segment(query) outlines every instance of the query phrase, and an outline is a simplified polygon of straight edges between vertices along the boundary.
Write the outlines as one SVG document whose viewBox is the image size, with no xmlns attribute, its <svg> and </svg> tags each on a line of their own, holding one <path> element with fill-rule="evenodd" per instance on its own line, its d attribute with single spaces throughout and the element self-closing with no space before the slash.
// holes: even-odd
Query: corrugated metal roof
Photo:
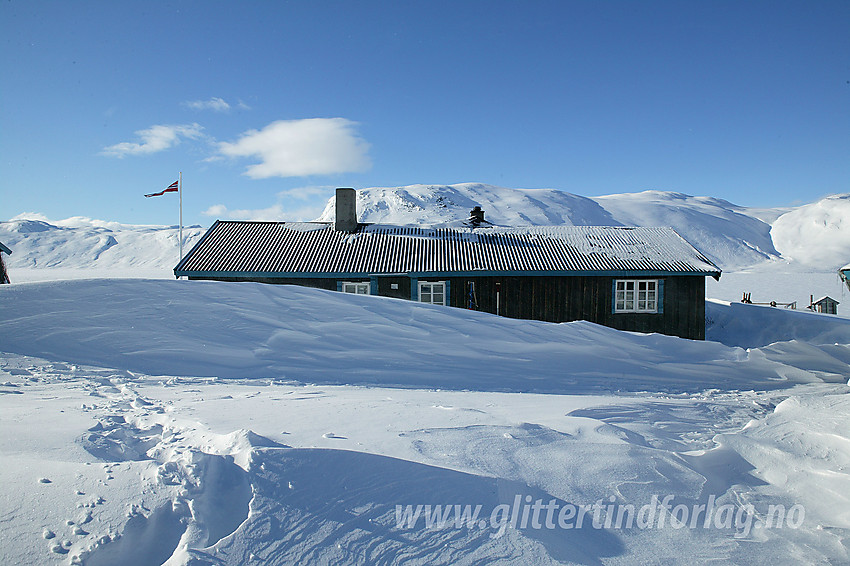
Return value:
<svg viewBox="0 0 850 566">
<path fill-rule="evenodd" d="M 514 228 L 425 228 L 379 225 L 360 225 L 355 233 L 336 232 L 331 223 L 217 221 L 174 270 L 177 275 L 226 274 L 302 275 L 313 274 L 420 274 L 466 272 L 515 272 L 544 274 L 548 272 L 618 272 L 631 271 L 719 275 L 720 269 L 670 228 L 565 226 Z"/>
</svg>

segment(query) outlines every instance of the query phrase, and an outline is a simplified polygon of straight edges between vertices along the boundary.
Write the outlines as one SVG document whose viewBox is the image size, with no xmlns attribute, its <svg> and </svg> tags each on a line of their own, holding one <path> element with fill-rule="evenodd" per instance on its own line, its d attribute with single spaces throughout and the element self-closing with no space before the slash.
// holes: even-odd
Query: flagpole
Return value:
<svg viewBox="0 0 850 566">
<path fill-rule="evenodd" d="M 183 172 L 181 171 L 179 176 L 177 179 L 177 199 L 179 203 L 180 209 L 180 233 L 178 237 L 180 238 L 180 257 L 177 258 L 177 263 L 180 263 L 183 259 Z"/>
</svg>

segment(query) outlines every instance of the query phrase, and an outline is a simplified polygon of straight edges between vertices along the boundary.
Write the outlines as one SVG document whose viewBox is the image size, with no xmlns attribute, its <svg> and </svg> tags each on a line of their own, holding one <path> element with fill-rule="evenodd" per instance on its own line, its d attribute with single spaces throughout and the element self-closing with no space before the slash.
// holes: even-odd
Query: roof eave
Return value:
<svg viewBox="0 0 850 566">
<path fill-rule="evenodd" d="M 286 279 L 324 279 L 347 278 L 392 277 L 390 276 L 419 278 L 426 277 L 451 277 L 544 276 L 572 277 L 585 276 L 640 277 L 710 276 L 718 280 L 722 272 L 696 271 L 634 270 L 586 270 L 564 271 L 492 271 L 486 270 L 464 271 L 429 271 L 398 273 L 346 272 L 272 272 L 250 271 L 207 271 L 180 269 L 174 268 L 175 277 L 200 277 Z"/>
</svg>

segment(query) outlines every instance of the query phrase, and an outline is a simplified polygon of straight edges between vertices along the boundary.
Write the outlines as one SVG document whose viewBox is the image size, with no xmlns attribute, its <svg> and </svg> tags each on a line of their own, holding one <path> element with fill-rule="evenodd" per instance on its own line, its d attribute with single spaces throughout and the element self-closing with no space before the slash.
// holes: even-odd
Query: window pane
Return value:
<svg viewBox="0 0 850 566">
<path fill-rule="evenodd" d="M 638 310 L 646 310 L 647 306 L 647 305 L 646 301 L 642 300 L 638 302 Z"/>
<path fill-rule="evenodd" d="M 624 291 L 625 289 L 625 282 L 623 281 L 617 281 L 616 286 L 616 290 L 619 291 Z"/>
<path fill-rule="evenodd" d="M 625 304 L 625 309 L 628 310 L 632 310 L 634 307 L 634 301 L 632 300 L 627 300 Z"/>
</svg>

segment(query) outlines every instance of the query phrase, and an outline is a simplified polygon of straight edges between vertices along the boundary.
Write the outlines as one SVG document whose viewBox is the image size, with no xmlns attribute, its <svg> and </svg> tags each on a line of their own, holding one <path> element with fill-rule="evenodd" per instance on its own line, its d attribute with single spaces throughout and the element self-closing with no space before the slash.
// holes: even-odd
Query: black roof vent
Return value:
<svg viewBox="0 0 850 566">
<path fill-rule="evenodd" d="M 484 216 L 484 212 L 481 207 L 476 205 L 470 212 L 469 222 L 474 229 L 478 227 L 485 222 Z"/>
</svg>

